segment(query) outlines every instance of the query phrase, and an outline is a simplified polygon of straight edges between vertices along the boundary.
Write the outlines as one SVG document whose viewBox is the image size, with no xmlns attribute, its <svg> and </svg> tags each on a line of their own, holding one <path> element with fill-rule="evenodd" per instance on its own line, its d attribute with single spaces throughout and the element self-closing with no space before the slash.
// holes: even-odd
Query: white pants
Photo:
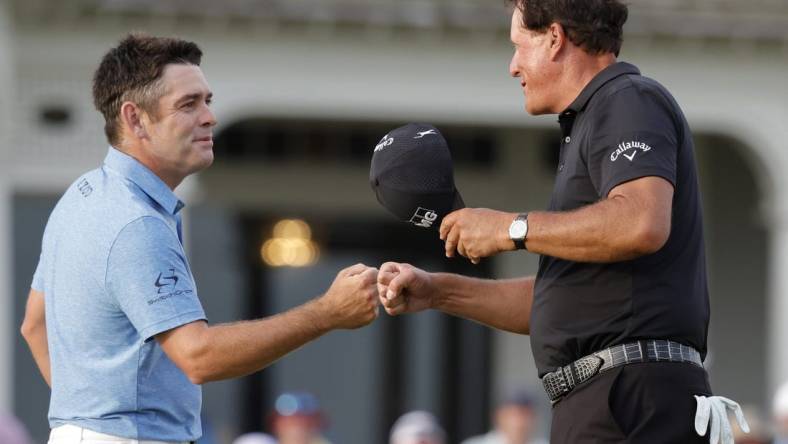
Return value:
<svg viewBox="0 0 788 444">
<path fill-rule="evenodd" d="M 63 425 L 55 428 L 51 430 L 50 436 L 48 444 L 181 444 L 179 443 L 151 440 L 139 440 L 127 438 L 96 432 L 73 425 Z M 187 444 L 186 442 L 182 442 L 182 444 Z"/>
</svg>

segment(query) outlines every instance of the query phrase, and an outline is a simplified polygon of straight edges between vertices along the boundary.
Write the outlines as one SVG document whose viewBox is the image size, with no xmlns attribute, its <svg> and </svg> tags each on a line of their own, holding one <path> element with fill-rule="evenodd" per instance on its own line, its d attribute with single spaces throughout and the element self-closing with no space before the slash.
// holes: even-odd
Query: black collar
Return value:
<svg viewBox="0 0 788 444">
<path fill-rule="evenodd" d="M 598 73 L 585 87 L 577 97 L 562 114 L 574 114 L 583 110 L 591 98 L 603 85 L 617 77 L 627 74 L 640 74 L 639 69 L 634 65 L 624 62 L 617 62 L 607 67 Z"/>
</svg>

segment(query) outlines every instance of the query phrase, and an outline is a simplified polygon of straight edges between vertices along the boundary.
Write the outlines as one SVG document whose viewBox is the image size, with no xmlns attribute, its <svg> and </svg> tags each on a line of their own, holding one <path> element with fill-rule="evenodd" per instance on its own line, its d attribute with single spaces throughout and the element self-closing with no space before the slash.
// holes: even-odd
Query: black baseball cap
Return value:
<svg viewBox="0 0 788 444">
<path fill-rule="evenodd" d="M 370 182 L 378 201 L 399 219 L 420 227 L 438 229 L 444 216 L 457 209 L 464 208 L 465 205 L 454 183 L 453 167 L 450 151 L 444 138 L 437 128 L 428 124 L 411 123 L 395 129 L 386 134 L 375 147 L 371 161 Z"/>
</svg>

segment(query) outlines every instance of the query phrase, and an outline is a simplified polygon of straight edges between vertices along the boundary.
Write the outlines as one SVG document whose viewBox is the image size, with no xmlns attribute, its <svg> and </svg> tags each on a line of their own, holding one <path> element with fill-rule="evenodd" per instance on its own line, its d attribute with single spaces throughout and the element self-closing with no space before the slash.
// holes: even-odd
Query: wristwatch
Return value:
<svg viewBox="0 0 788 444">
<path fill-rule="evenodd" d="M 514 243 L 516 249 L 526 249 L 525 241 L 528 231 L 528 226 L 527 219 L 528 213 L 520 213 L 509 226 L 509 237 Z"/>
</svg>

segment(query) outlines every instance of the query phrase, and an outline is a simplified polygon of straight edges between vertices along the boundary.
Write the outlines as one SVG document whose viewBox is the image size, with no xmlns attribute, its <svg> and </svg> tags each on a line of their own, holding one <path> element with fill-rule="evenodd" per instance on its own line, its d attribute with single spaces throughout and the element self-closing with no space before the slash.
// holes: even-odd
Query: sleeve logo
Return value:
<svg viewBox="0 0 788 444">
<path fill-rule="evenodd" d="M 175 290 L 179 279 L 176 275 L 174 268 L 169 268 L 167 272 L 160 272 L 154 284 L 157 289 L 157 296 L 147 301 L 148 305 L 152 305 L 166 300 L 174 296 L 176 296 L 193 293 L 193 290 L 189 289 L 181 290 Z"/>
<path fill-rule="evenodd" d="M 164 273 L 160 273 L 154 284 L 158 289 L 157 293 L 162 294 L 169 291 L 171 289 L 167 287 L 175 288 L 178 282 L 178 278 L 175 274 L 175 269 L 171 268 L 168 271 L 169 276 L 164 276 Z"/>
<path fill-rule="evenodd" d="M 610 154 L 610 160 L 614 162 L 622 155 L 626 158 L 631 162 L 633 161 L 638 151 L 637 150 L 644 152 L 650 151 L 652 148 L 648 145 L 642 142 L 637 141 L 621 142 L 616 149 Z"/>
</svg>

